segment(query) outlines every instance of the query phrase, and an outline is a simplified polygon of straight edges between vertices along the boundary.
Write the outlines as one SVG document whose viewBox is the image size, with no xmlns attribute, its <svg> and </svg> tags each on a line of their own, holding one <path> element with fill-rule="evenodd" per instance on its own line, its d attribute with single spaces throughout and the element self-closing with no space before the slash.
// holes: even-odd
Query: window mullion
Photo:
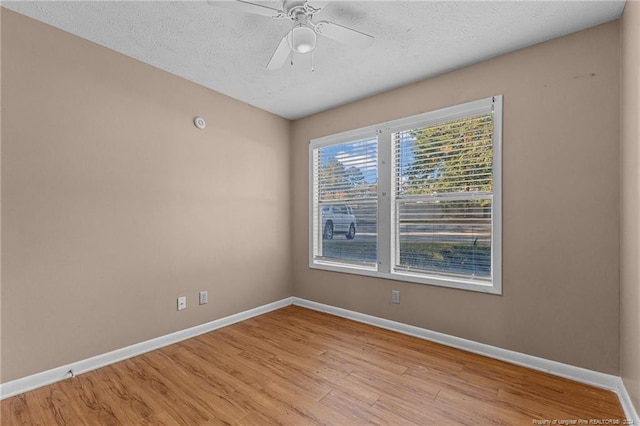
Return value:
<svg viewBox="0 0 640 426">
<path fill-rule="evenodd" d="M 322 237 L 318 238 L 319 236 L 318 224 L 320 219 L 319 219 L 317 210 L 318 198 L 319 179 L 317 171 L 318 171 L 319 155 L 317 150 L 312 149 L 309 159 L 309 191 L 310 195 L 309 200 L 309 250 L 310 256 L 308 265 L 313 266 L 313 260 L 316 255 L 321 256 L 322 254 Z"/>
<path fill-rule="evenodd" d="M 493 117 L 493 152 L 494 156 L 493 161 L 493 180 L 494 178 L 492 201 L 493 208 L 492 213 L 492 278 L 494 290 L 497 294 L 502 294 L 502 134 L 503 104 L 502 95 L 493 97 L 492 111 Z"/>
<path fill-rule="evenodd" d="M 377 249 L 378 265 L 378 272 L 389 273 L 391 269 L 392 257 L 393 251 L 391 245 L 392 213 L 392 154 L 393 150 L 392 143 L 392 134 L 389 128 L 378 130 L 378 221 L 377 225 L 378 229 Z"/>
</svg>

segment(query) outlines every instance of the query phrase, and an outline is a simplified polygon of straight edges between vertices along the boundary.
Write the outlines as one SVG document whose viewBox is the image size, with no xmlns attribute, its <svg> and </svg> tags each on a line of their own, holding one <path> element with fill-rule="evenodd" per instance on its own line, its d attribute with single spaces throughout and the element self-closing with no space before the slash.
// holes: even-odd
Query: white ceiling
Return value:
<svg viewBox="0 0 640 426">
<path fill-rule="evenodd" d="M 619 18 L 624 7 L 624 0 L 594 1 L 536 1 L 331 1 L 314 20 L 329 20 L 372 35 L 376 38 L 370 49 L 362 50 L 342 45 L 330 39 L 319 38 L 314 55 L 315 71 L 311 72 L 309 55 L 294 57 L 294 66 L 287 64 L 280 70 L 267 71 L 265 67 L 278 43 L 291 27 L 292 22 L 239 12 L 198 1 L 86 1 L 2 2 L 2 6 L 39 20 L 260 108 L 289 119 L 299 118 L 508 52 Z M 279 8 L 279 1 L 263 1 L 264 5 Z"/>
</svg>

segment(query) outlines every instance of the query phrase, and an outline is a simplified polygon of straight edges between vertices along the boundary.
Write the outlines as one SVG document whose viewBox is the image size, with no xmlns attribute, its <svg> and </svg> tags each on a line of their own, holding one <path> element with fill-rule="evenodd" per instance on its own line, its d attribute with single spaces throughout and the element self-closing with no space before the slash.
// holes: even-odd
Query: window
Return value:
<svg viewBox="0 0 640 426">
<path fill-rule="evenodd" d="M 312 164 L 314 187 L 312 218 L 314 260 L 324 264 L 345 265 L 375 270 L 377 259 L 378 171 L 377 139 L 375 133 L 346 143 L 336 143 L 312 150 Z M 356 244 L 343 244 L 352 241 Z"/>
<path fill-rule="evenodd" d="M 496 96 L 375 126 L 313 140 L 310 146 L 310 267 L 493 293 L 501 294 L 501 138 L 502 96 Z"/>
</svg>

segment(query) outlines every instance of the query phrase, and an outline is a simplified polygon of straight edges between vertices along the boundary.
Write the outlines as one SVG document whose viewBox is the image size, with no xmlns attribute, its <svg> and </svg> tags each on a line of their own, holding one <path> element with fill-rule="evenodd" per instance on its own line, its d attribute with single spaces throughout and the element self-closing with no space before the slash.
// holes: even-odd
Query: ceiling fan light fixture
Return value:
<svg viewBox="0 0 640 426">
<path fill-rule="evenodd" d="M 301 54 L 308 53 L 314 50 L 316 45 L 316 34 L 314 30 L 308 26 L 303 24 L 298 24 L 300 25 L 295 26 L 291 32 L 290 31 L 289 44 L 293 51 Z"/>
</svg>

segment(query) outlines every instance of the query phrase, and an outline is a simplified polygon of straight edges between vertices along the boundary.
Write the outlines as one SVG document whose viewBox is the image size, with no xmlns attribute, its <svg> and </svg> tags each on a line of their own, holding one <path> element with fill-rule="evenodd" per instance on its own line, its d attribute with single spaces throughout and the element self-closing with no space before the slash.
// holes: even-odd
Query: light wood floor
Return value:
<svg viewBox="0 0 640 426">
<path fill-rule="evenodd" d="M 623 419 L 623 413 L 614 393 L 418 339 L 298 307 L 291 306 L 174 345 L 2 401 L 1 405 L 2 425 L 56 424 L 121 425 L 154 424 L 210 425 L 225 424 L 375 424 L 390 425 L 413 424 L 485 424 L 532 425 L 537 420 L 580 420 Z"/>
</svg>

